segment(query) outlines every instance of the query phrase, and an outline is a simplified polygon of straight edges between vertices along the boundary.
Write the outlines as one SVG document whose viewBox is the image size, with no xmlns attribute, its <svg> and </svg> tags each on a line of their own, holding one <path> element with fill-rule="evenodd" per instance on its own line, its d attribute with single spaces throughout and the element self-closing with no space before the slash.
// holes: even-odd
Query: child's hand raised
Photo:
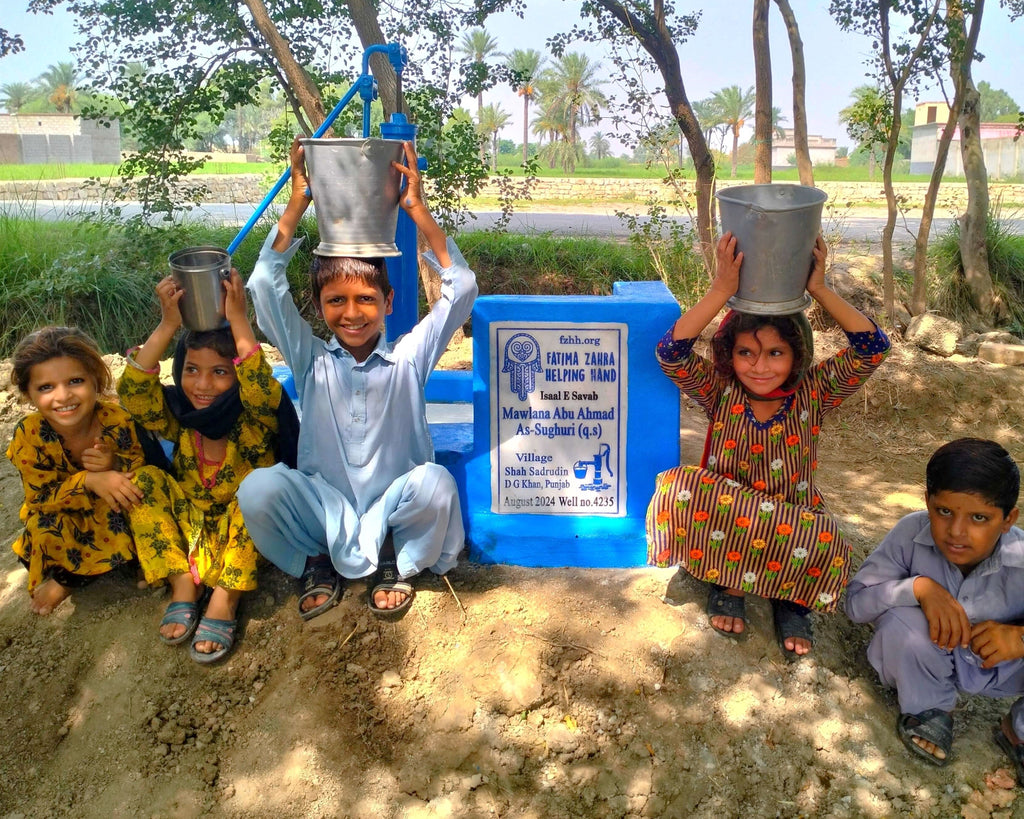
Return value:
<svg viewBox="0 0 1024 819">
<path fill-rule="evenodd" d="M 710 289 L 731 296 L 737 292 L 739 285 L 739 272 L 744 256 L 743 252 L 736 253 L 737 240 L 731 232 L 727 232 L 720 237 L 716 247 L 716 266 L 715 275 Z"/>
<path fill-rule="evenodd" d="M 399 200 L 402 208 L 411 214 L 418 206 L 424 206 L 424 202 L 422 190 L 422 180 L 419 172 L 417 155 L 412 142 L 406 141 L 403 145 L 405 153 L 405 164 L 397 162 L 391 163 L 405 178 L 405 184 Z"/>
<path fill-rule="evenodd" d="M 114 466 L 114 455 L 110 444 L 97 437 L 94 441 L 92 446 L 82 451 L 81 462 L 84 469 L 90 472 L 100 472 L 112 470 Z"/>
<path fill-rule="evenodd" d="M 230 276 L 222 282 L 225 293 L 225 317 L 233 327 L 239 322 L 248 324 L 247 306 L 244 282 L 236 269 L 232 268 Z"/>
<path fill-rule="evenodd" d="M 296 135 L 289 149 L 289 156 L 291 173 L 292 191 L 293 195 L 301 195 L 308 198 L 309 194 L 307 192 L 309 188 L 308 176 L 304 156 L 304 148 L 299 142 L 300 136 Z"/>
<path fill-rule="evenodd" d="M 180 300 L 184 295 L 184 291 L 172 276 L 167 276 L 156 285 L 156 293 L 160 303 L 161 315 L 161 323 L 175 330 L 182 325 L 182 319 L 180 308 Z"/>
<path fill-rule="evenodd" d="M 808 280 L 806 287 L 807 292 L 814 297 L 815 293 L 827 288 L 825 281 L 825 272 L 828 249 L 826 244 L 820 232 L 816 239 L 815 245 L 812 249 L 812 254 L 814 261 Z"/>
</svg>

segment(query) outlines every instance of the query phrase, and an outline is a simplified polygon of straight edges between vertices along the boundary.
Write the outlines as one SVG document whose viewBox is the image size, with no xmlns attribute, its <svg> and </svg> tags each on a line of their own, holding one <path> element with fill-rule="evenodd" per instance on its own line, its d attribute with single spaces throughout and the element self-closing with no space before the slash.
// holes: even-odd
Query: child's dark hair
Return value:
<svg viewBox="0 0 1024 819">
<path fill-rule="evenodd" d="M 182 337 L 182 345 L 187 350 L 211 349 L 222 357 L 232 360 L 238 357 L 237 347 L 230 326 L 218 329 L 205 331 L 196 331 L 186 330 Z"/>
<path fill-rule="evenodd" d="M 731 359 L 737 336 L 741 333 L 750 332 L 755 334 L 762 329 L 768 327 L 775 328 L 781 339 L 791 346 L 794 358 L 792 370 L 786 381 L 781 385 L 781 389 L 790 390 L 797 385 L 810 365 L 813 357 L 813 340 L 809 324 L 803 313 L 784 315 L 757 315 L 731 311 L 726 316 L 711 341 L 711 356 L 716 374 L 723 378 L 730 379 L 736 376 Z"/>
<path fill-rule="evenodd" d="M 310 277 L 311 295 L 314 303 L 319 309 L 321 292 L 324 286 L 337 279 L 357 278 L 381 291 L 386 299 L 392 291 L 384 258 L 361 258 L 341 256 L 323 256 L 314 254 L 310 269 Z"/>
<path fill-rule="evenodd" d="M 55 358 L 67 357 L 78 361 L 93 379 L 98 393 L 106 393 L 111 389 L 112 377 L 96 343 L 92 338 L 78 328 L 59 326 L 43 327 L 27 336 L 18 344 L 12 357 L 11 383 L 26 397 L 33 367 Z"/>
<path fill-rule="evenodd" d="M 931 457 L 926 468 L 926 490 L 928 497 L 943 491 L 972 494 L 1001 509 L 1006 517 L 1014 508 L 1019 498 L 1020 478 L 1019 469 L 1006 449 L 993 441 L 975 438 L 961 438 L 943 445 Z"/>
</svg>

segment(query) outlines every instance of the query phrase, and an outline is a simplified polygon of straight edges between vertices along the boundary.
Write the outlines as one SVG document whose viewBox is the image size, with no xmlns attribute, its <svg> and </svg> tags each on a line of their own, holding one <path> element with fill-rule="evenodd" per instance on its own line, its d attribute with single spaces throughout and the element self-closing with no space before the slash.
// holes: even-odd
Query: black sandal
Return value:
<svg viewBox="0 0 1024 819">
<path fill-rule="evenodd" d="M 343 590 L 343 581 L 341 577 L 335 570 L 329 556 L 320 556 L 315 558 L 307 558 L 306 567 L 299 581 L 300 587 L 300 596 L 298 601 L 299 613 L 302 620 L 307 621 L 324 613 L 339 603 Z M 302 604 L 307 598 L 327 595 L 328 599 L 319 605 L 307 610 L 302 610 Z"/>
<path fill-rule="evenodd" d="M 367 604 L 371 612 L 384 619 L 400 619 L 412 603 L 415 591 L 412 585 L 400 577 L 397 565 L 397 559 L 391 532 L 388 531 L 378 556 L 378 566 L 369 584 Z M 377 592 L 397 592 L 405 595 L 405 599 L 393 608 L 380 608 L 375 605 L 374 599 Z"/>
<path fill-rule="evenodd" d="M 785 658 L 791 661 L 800 659 L 811 654 L 800 654 L 786 647 L 785 640 L 792 638 L 801 638 L 807 640 L 813 648 L 813 627 L 810 617 L 810 609 L 795 603 L 785 600 L 771 599 L 777 642 Z"/>
<path fill-rule="evenodd" d="M 1004 751 L 1014 767 L 1016 775 L 1018 786 L 1024 786 L 1024 743 L 1011 740 L 1005 733 L 1004 726 L 1016 737 L 1009 714 L 1008 714 L 1000 723 L 995 726 L 993 733 L 993 738 L 997 745 Z"/>
<path fill-rule="evenodd" d="M 907 749 L 935 766 L 944 767 L 949 761 L 953 738 L 953 720 L 951 714 L 941 710 L 933 708 L 917 714 L 904 713 L 899 716 L 897 723 L 897 734 Z M 940 759 L 913 741 L 914 737 L 930 742 L 943 751 L 946 757 Z"/>
<path fill-rule="evenodd" d="M 711 618 L 720 616 L 740 619 L 746 625 L 745 604 L 745 596 L 729 594 L 723 586 L 711 584 L 709 590 L 706 611 L 712 629 L 725 636 L 740 639 L 746 638 L 747 632 L 746 628 L 741 632 L 727 631 L 714 625 Z"/>
</svg>

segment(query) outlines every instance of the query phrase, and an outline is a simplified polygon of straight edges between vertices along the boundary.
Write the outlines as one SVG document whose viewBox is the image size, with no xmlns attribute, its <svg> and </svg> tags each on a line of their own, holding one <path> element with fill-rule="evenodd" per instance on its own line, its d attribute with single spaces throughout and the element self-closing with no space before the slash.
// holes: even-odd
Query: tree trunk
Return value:
<svg viewBox="0 0 1024 819">
<path fill-rule="evenodd" d="M 792 81 L 793 91 L 793 112 L 795 152 L 800 183 L 804 185 L 813 186 L 813 166 L 810 158 L 807 134 L 807 121 L 805 97 L 806 76 L 802 42 L 796 20 L 788 0 L 775 0 L 784 20 L 789 38 L 793 69 Z"/>
<path fill-rule="evenodd" d="M 769 0 L 754 0 L 753 29 L 753 45 L 755 68 L 755 133 L 754 184 L 764 184 L 772 182 L 772 142 L 773 138 L 772 109 L 772 74 L 768 28 Z"/>
<path fill-rule="evenodd" d="M 523 144 L 522 159 L 524 167 L 528 160 L 528 148 L 529 126 L 528 112 L 529 108 L 529 94 L 524 92 L 524 114 L 523 137 Z"/>
<path fill-rule="evenodd" d="M 319 127 L 326 117 L 322 99 L 319 90 L 308 74 L 298 63 L 292 54 L 288 43 L 280 33 L 270 17 L 263 0 L 242 0 L 252 15 L 253 23 L 267 42 L 272 52 L 313 128 Z"/>
<path fill-rule="evenodd" d="M 380 27 L 376 8 L 370 0 L 347 0 L 349 11 L 361 44 L 364 50 L 372 45 L 386 44 L 385 38 Z M 388 121 L 393 113 L 397 112 L 398 81 L 397 76 L 387 56 L 382 53 L 371 55 L 370 64 L 373 75 L 377 82 L 378 93 L 383 108 L 384 120 Z M 407 113 L 407 108 L 403 105 L 403 113 Z"/>
<path fill-rule="evenodd" d="M 989 210 L 989 198 L 986 169 L 980 139 L 980 97 L 967 67 L 964 78 L 964 98 L 959 120 L 962 159 L 967 186 L 968 205 L 961 219 L 960 238 L 960 251 L 966 283 L 983 318 L 990 323 L 1002 317 L 1004 310 L 994 290 L 989 265 L 987 247 L 987 222 Z"/>
<path fill-rule="evenodd" d="M 962 101 L 959 116 L 961 153 L 968 194 L 968 204 L 960 222 L 960 253 L 965 281 L 979 314 L 986 323 L 993 323 L 1004 316 L 1005 309 L 994 290 L 988 259 L 987 244 L 987 225 L 989 206 L 987 175 L 980 138 L 979 94 L 973 82 L 972 69 L 974 50 L 984 8 L 984 0 L 975 0 L 972 13 L 971 30 L 961 55 L 955 55 L 950 62 L 951 73 L 957 92 Z M 960 0 L 947 0 L 949 25 L 958 27 L 962 41 L 965 26 L 963 8 Z"/>
<path fill-rule="evenodd" d="M 687 141 L 696 171 L 697 231 L 706 268 L 710 272 L 714 271 L 715 256 L 711 201 L 715 171 L 714 162 L 701 128 L 689 102 L 683 81 L 678 53 L 669 30 L 664 20 L 662 3 L 656 2 L 653 22 L 636 16 L 617 0 L 595 0 L 596 4 L 608 11 L 636 39 L 656 63 L 665 85 L 665 93 L 671 113 Z"/>
<path fill-rule="evenodd" d="M 739 124 L 734 124 L 732 127 L 733 138 L 732 142 L 731 163 L 731 177 L 734 178 L 737 176 L 738 160 Z"/>
<path fill-rule="evenodd" d="M 959 96 L 957 94 L 950 109 L 949 116 L 938 143 L 936 157 L 922 209 L 922 215 L 915 243 L 915 248 L 912 291 L 909 305 L 911 314 L 916 316 L 927 310 L 927 255 L 931 226 L 939 188 L 944 173 L 950 145 L 956 126 L 960 104 Z"/>
<path fill-rule="evenodd" d="M 901 124 L 900 117 L 897 115 L 892 117 L 883 165 L 883 185 L 887 206 L 887 219 L 882 231 L 883 281 L 883 303 L 890 325 L 894 324 L 895 312 L 895 304 L 892 237 L 894 233 L 897 216 L 897 202 L 892 179 L 892 173 Z M 900 112 L 902 100 L 902 84 L 898 83 L 893 86 L 893 111 Z"/>
</svg>

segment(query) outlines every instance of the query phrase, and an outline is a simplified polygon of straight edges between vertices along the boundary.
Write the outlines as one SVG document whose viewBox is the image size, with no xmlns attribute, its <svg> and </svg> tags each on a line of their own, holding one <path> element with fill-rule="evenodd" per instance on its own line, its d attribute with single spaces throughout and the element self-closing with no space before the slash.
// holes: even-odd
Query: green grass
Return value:
<svg viewBox="0 0 1024 819">
<path fill-rule="evenodd" d="M 104 353 L 119 352 L 146 340 L 160 316 L 153 288 L 168 271 L 166 259 L 171 252 L 194 245 L 228 246 L 236 229 L 193 223 L 157 228 L 120 223 L 111 219 L 47 222 L 36 220 L 29 209 L 18 215 L 0 214 L 0 244 L 7 250 L 0 258 L 0 357 L 7 357 L 24 334 L 47 324 L 77 325 L 96 339 Z M 458 236 L 460 247 L 476 273 L 483 294 L 608 295 L 615 281 L 658 280 L 660 271 L 672 271 L 664 277 L 672 291 L 688 303 L 706 287 L 706 277 L 687 237 L 621 243 L 594 238 L 528 237 L 475 230 Z M 311 251 L 318 241 L 315 219 L 305 218 L 297 233 L 307 238 L 289 268 L 289 281 L 303 315 L 322 333 L 311 306 L 306 278 Z M 232 264 L 246 277 L 251 271 L 271 223 L 264 221 L 257 225 L 232 257 Z"/>
<path fill-rule="evenodd" d="M 6 251 L 0 258 L 0 357 L 7 357 L 21 338 L 38 327 L 53 324 L 75 325 L 89 333 L 106 353 L 119 352 L 144 341 L 157 322 L 159 314 L 153 288 L 168 271 L 166 257 L 175 250 L 201 244 L 227 245 L 236 233 L 234 229 L 191 224 L 157 229 L 100 218 L 82 220 L 40 221 L 27 208 L 19 214 L 0 213 L 0 244 Z M 240 269 L 249 271 L 269 226 L 264 224 L 233 261 Z"/>
<path fill-rule="evenodd" d="M 55 180 L 69 178 L 90 178 L 95 177 L 105 179 L 117 174 L 117 165 L 111 164 L 96 164 L 75 163 L 71 164 L 20 164 L 0 165 L 0 181 L 32 181 Z"/>
<path fill-rule="evenodd" d="M 986 228 L 990 272 L 995 290 L 1007 308 L 1007 329 L 1017 335 L 1024 335 L 1024 235 L 1017 234 L 1003 219 L 1004 214 L 996 206 L 989 215 Z M 963 269 L 959 246 L 960 236 L 959 222 L 955 222 L 929 249 L 932 276 L 930 301 L 939 312 L 960 321 L 970 322 L 975 314 L 975 307 L 963 275 Z M 1020 219 L 1020 212 L 1005 213 L 1006 219 Z"/>
<path fill-rule="evenodd" d="M 81 163 L 57 164 L 20 164 L 0 165 L 0 181 L 43 181 L 65 179 L 85 179 L 94 177 L 104 179 L 117 176 L 118 164 L 93 164 Z M 250 173 L 263 173 L 277 166 L 270 163 L 243 163 L 209 162 L 197 173 L 215 175 L 232 175 Z M 278 173 L 284 170 L 284 163 L 279 163 Z"/>
</svg>

